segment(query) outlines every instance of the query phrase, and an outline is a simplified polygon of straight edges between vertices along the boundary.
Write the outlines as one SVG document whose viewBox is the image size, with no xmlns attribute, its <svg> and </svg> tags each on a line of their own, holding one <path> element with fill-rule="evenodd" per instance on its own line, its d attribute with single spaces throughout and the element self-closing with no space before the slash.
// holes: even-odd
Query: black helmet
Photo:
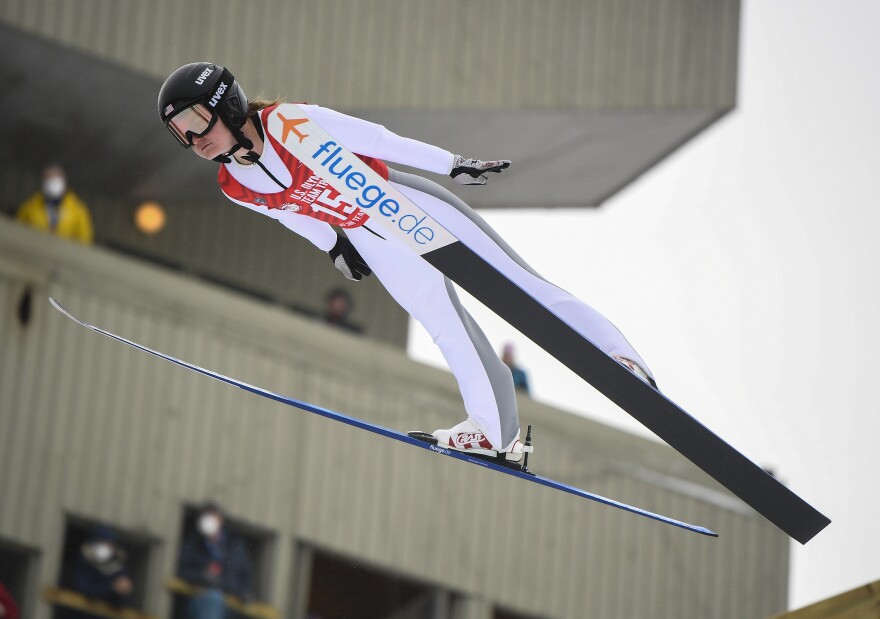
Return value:
<svg viewBox="0 0 880 619">
<path fill-rule="evenodd" d="M 211 128 L 218 118 L 228 127 L 237 141 L 237 145 L 231 150 L 230 154 L 240 148 L 251 149 L 254 144 L 243 135 L 241 130 L 248 118 L 247 112 L 248 102 L 245 94 L 230 72 L 224 67 L 209 62 L 197 62 L 182 66 L 169 75 L 159 91 L 158 108 L 160 119 L 168 130 L 188 149 L 191 145 L 192 135 L 202 135 Z M 206 115 L 204 129 L 198 133 L 190 131 L 181 132 L 172 121 L 180 113 L 200 103 Z M 229 162 L 229 157 L 221 156 L 215 159 L 222 162 Z"/>
</svg>

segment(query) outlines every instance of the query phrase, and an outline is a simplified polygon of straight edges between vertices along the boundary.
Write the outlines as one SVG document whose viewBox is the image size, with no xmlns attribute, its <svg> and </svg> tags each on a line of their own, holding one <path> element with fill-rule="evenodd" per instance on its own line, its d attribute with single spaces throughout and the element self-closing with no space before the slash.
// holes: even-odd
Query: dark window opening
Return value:
<svg viewBox="0 0 880 619">
<path fill-rule="evenodd" d="M 114 545 L 118 547 L 123 554 L 120 560 L 132 584 L 131 592 L 127 597 L 124 605 L 131 608 L 143 610 L 145 606 L 151 553 L 158 541 L 150 537 L 122 529 L 110 524 L 76 516 L 68 516 L 66 520 L 61 563 L 57 582 L 61 588 L 78 592 L 90 599 L 95 599 L 78 590 L 76 572 L 83 565 L 84 547 L 97 536 L 110 536 Z M 55 616 L 60 617 L 65 615 L 64 609 L 57 606 Z"/>
<path fill-rule="evenodd" d="M 496 607 L 493 611 L 492 619 L 497 619 L 543 619 L 536 615 L 530 615 Z"/>
<path fill-rule="evenodd" d="M 237 544 L 244 549 L 244 560 L 247 573 L 248 591 L 245 596 L 231 591 L 222 591 L 226 595 L 232 595 L 238 602 L 266 602 L 270 594 L 269 588 L 274 560 L 275 533 L 238 519 L 224 510 L 223 515 L 223 526 L 230 539 L 234 538 Z M 187 582 L 180 572 L 181 562 L 180 553 L 184 552 L 185 541 L 199 538 L 198 523 L 201 505 L 186 505 L 184 509 L 180 540 L 177 549 L 178 554 L 175 564 L 175 576 L 186 584 L 189 590 L 191 585 L 199 586 L 198 582 Z M 186 593 L 177 591 L 174 596 L 172 617 L 179 619 L 186 617 L 186 606 L 190 591 Z"/>
<path fill-rule="evenodd" d="M 26 617 L 35 611 L 31 606 L 31 594 L 34 589 L 34 580 L 38 553 L 34 550 L 20 545 L 16 543 L 0 539 L 0 581 L 12 597 L 19 609 L 20 616 Z"/>
<path fill-rule="evenodd" d="M 446 619 L 449 615 L 448 604 L 439 590 L 426 584 L 319 551 L 314 551 L 311 569 L 311 580 L 308 589 L 307 619 Z M 446 611 L 440 612 L 439 605 L 445 606 Z"/>
</svg>

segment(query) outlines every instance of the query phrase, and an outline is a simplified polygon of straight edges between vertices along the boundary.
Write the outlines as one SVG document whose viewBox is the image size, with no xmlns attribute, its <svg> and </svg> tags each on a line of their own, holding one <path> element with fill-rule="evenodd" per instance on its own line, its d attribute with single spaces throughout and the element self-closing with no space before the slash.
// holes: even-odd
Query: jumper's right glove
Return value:
<svg viewBox="0 0 880 619">
<path fill-rule="evenodd" d="M 328 253 L 336 268 L 349 280 L 360 281 L 363 277 L 371 275 L 372 271 L 347 237 L 343 235 L 339 235 L 336 244 Z"/>
<path fill-rule="evenodd" d="M 474 158 L 464 158 L 455 154 L 452 169 L 450 175 L 456 182 L 466 185 L 484 185 L 487 181 L 489 172 L 499 173 L 511 165 L 511 160 L 480 161 Z"/>
</svg>

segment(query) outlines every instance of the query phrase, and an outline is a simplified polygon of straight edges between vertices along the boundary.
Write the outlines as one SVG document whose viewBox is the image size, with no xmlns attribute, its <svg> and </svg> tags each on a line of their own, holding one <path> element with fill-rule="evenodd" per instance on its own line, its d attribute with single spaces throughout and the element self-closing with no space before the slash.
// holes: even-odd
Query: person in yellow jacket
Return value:
<svg viewBox="0 0 880 619">
<path fill-rule="evenodd" d="M 59 165 L 50 165 L 44 169 L 42 177 L 42 190 L 34 194 L 19 207 L 16 218 L 20 222 L 61 237 L 69 238 L 85 244 L 93 243 L 94 234 L 91 217 L 87 207 L 76 195 L 73 191 L 68 189 L 64 171 Z"/>
</svg>

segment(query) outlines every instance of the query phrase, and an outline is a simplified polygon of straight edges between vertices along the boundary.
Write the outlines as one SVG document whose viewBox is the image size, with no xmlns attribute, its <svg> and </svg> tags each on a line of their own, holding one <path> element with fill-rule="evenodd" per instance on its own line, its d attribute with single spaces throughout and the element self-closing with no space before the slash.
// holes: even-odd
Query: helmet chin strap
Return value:
<svg viewBox="0 0 880 619">
<path fill-rule="evenodd" d="M 241 128 L 229 129 L 236 140 L 236 144 L 226 153 L 217 156 L 212 160 L 222 163 L 230 163 L 232 156 L 238 151 L 245 148 L 248 152 L 243 158 L 249 161 L 254 161 L 260 156 L 253 152 L 253 142 L 245 136 Z M 254 116 L 249 118 L 257 127 L 258 133 L 262 134 Z"/>
</svg>

